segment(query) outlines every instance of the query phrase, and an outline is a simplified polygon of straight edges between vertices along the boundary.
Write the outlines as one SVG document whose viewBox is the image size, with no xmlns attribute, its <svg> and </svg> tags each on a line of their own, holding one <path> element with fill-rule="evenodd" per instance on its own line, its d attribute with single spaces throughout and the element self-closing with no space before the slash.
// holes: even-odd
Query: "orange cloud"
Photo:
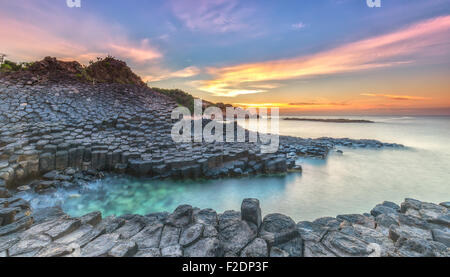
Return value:
<svg viewBox="0 0 450 277">
<path fill-rule="evenodd" d="M 401 30 L 348 44 L 326 51 L 312 55 L 286 59 L 217 68 L 216 67 L 208 68 L 208 73 L 214 78 L 196 82 L 197 88 L 217 96 L 235 96 L 243 94 L 257 93 L 267 91 L 266 89 L 255 89 L 254 84 L 258 83 L 292 79 L 313 76 L 349 72 L 402 65 L 414 62 L 410 56 L 428 55 L 429 52 L 443 53 L 448 50 L 450 23 L 450 16 L 443 16 L 415 24 Z M 436 51 L 425 51 L 431 49 Z M 436 49 L 438 47 L 445 49 Z"/>
<path fill-rule="evenodd" d="M 432 98 L 423 97 L 417 96 L 399 95 L 383 94 L 379 94 L 365 93 L 360 95 L 364 96 L 375 97 L 380 97 L 387 98 L 393 100 L 431 100 Z"/>
<path fill-rule="evenodd" d="M 175 78 L 187 78 L 195 76 L 199 74 L 200 74 L 201 70 L 198 68 L 194 66 L 190 66 L 178 71 L 172 72 L 167 72 L 163 74 L 157 75 L 149 75 L 144 77 L 143 80 L 146 82 L 155 82 L 168 79 Z"/>
</svg>

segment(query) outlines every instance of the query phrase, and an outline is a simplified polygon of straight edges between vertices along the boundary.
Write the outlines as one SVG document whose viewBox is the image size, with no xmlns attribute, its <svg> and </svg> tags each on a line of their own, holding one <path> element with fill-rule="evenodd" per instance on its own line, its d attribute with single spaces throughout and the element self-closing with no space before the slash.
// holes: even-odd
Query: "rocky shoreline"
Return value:
<svg viewBox="0 0 450 277">
<path fill-rule="evenodd" d="M 201 210 L 187 205 L 181 206 L 172 213 L 162 213 L 147 215 L 131 215 L 103 218 L 98 211 L 79 218 L 70 217 L 57 207 L 34 211 L 28 202 L 14 195 L 18 191 L 32 190 L 40 194 L 72 186 L 81 186 L 85 183 L 102 177 L 104 173 L 123 174 L 156 179 L 167 178 L 193 179 L 301 172 L 302 168 L 295 162 L 299 156 L 312 158 L 325 159 L 331 151 L 342 151 L 341 147 L 402 149 L 402 145 L 381 142 L 374 140 L 360 140 L 327 138 L 309 139 L 281 136 L 279 152 L 272 154 L 261 153 L 259 143 L 174 143 L 169 135 L 172 125 L 171 112 L 177 105 L 173 100 L 144 86 L 108 83 L 92 84 L 87 82 L 44 80 L 26 75 L 17 79 L 0 77 L 0 205 L 0 257 L 21 256 L 45 257 L 60 256 L 137 256 L 141 257 L 218 256 L 266 257 L 363 256 L 449 256 L 449 203 L 438 205 L 407 199 L 401 206 L 388 202 L 379 205 L 368 215 L 343 215 L 336 218 L 324 218 L 311 222 L 295 222 L 285 215 L 275 214 L 262 218 L 258 199 L 245 199 L 240 212 L 228 211 L 221 214 L 209 209 Z"/>
<path fill-rule="evenodd" d="M 14 197 L 0 199 L 0 219 L 8 224 L 0 228 L 0 257 L 196 257 L 450 257 L 450 216 L 448 211 L 450 202 L 446 202 L 439 205 L 411 199 L 406 199 L 400 206 L 391 202 L 385 202 L 376 206 L 369 214 L 352 214 L 321 218 L 311 222 L 303 221 L 296 223 L 289 217 L 281 214 L 271 214 L 262 218 L 260 205 L 258 199 L 246 199 L 242 202 L 241 211 L 227 211 L 221 214 L 211 209 L 202 210 L 186 205 L 179 206 L 173 213 L 157 213 L 146 215 L 130 215 L 102 218 L 101 213 L 94 212 L 78 218 L 69 217 L 56 207 L 39 211 L 32 214 L 27 202 Z M 36 222 L 32 223 L 34 215 Z"/>
<path fill-rule="evenodd" d="M 65 170 L 70 168 L 111 172 L 157 178 L 220 178 L 232 176 L 247 176 L 257 174 L 285 173 L 289 170 L 301 171 L 301 166 L 294 164 L 298 156 L 326 159 L 330 151 L 339 146 L 365 148 L 402 148 L 402 145 L 385 143 L 374 140 L 335 139 L 331 138 L 309 139 L 290 137 L 280 137 L 279 152 L 272 154 L 261 153 L 260 144 L 247 142 L 239 143 L 173 143 L 170 134 L 173 122 L 171 112 L 177 105 L 169 98 L 152 91 L 146 87 L 116 84 L 59 83 L 29 85 L 25 82 L 12 83 L 7 80 L 0 79 L 0 158 L 0 177 L 9 188 L 13 188 L 54 170 Z"/>
</svg>

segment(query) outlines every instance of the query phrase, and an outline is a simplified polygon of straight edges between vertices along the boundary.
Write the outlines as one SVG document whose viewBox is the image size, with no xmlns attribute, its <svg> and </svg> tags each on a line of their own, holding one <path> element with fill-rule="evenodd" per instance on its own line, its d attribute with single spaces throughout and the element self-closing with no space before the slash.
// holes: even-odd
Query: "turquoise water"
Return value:
<svg viewBox="0 0 450 277">
<path fill-rule="evenodd" d="M 386 200 L 399 203 L 406 197 L 416 198 L 424 201 L 441 202 L 450 200 L 450 117 L 350 117 L 344 118 L 357 118 L 373 120 L 376 124 L 344 124 L 313 122 L 280 121 L 280 134 L 285 135 L 316 138 L 321 136 L 376 139 L 386 142 L 400 143 L 409 147 L 403 150 L 375 150 L 339 148 L 344 151 L 344 155 L 331 154 L 327 160 L 298 159 L 298 163 L 302 164 L 304 170 L 303 174 L 289 174 L 285 176 L 259 177 L 202 181 L 160 181 L 115 177 L 92 183 L 81 191 L 60 191 L 53 195 L 44 196 L 26 195 L 35 207 L 43 207 L 58 204 L 69 214 L 76 216 L 99 210 L 105 215 L 120 215 L 132 213 L 145 214 L 162 211 L 171 211 L 181 204 L 189 204 L 201 208 L 212 208 L 220 212 L 231 209 L 239 210 L 243 198 L 252 197 L 260 199 L 262 208 L 264 214 L 279 212 L 290 216 L 296 220 L 311 220 L 319 217 L 350 213 L 366 213 L 377 204 Z"/>
</svg>

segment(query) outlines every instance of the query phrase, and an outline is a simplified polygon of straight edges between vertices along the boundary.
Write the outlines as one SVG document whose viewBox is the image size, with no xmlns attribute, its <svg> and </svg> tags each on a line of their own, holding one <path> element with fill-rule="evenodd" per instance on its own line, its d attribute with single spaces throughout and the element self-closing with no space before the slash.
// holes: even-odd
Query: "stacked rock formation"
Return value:
<svg viewBox="0 0 450 277">
<path fill-rule="evenodd" d="M 301 166 L 294 164 L 298 155 L 324 159 L 335 146 L 356 147 L 402 147 L 401 145 L 384 143 L 378 141 L 324 138 L 312 139 L 281 137 L 279 152 L 272 154 L 261 153 L 259 143 L 173 143 L 170 134 L 173 122 L 171 112 L 177 105 L 173 100 L 140 84 L 96 83 L 79 81 L 81 69 L 77 63 L 65 63 L 48 58 L 32 66 L 29 71 L 0 75 L 0 256 L 63 256 L 70 255 L 103 256 L 153 255 L 171 256 L 272 255 L 291 256 L 306 255 L 308 247 L 296 224 L 287 217 L 279 215 L 267 216 L 263 221 L 256 199 L 243 202 L 242 213 L 226 212 L 219 216 L 212 210 L 198 210 L 184 205 L 171 214 L 101 218 L 99 212 L 80 218 L 72 218 L 57 210 L 53 213 L 34 213 L 27 202 L 11 195 L 19 186 L 26 185 L 38 192 L 69 186 L 74 182 L 91 180 L 100 177 L 104 171 L 156 178 L 214 178 L 260 174 L 284 173 L 288 171 L 301 171 Z M 438 238 L 445 238 L 447 231 L 432 227 Z M 101 65 L 98 75 L 116 80 L 117 75 L 104 73 Z M 128 80 L 139 82 L 136 76 L 125 70 Z M 313 226 L 320 229 L 323 221 L 326 228 L 330 222 L 321 220 Z"/>
</svg>

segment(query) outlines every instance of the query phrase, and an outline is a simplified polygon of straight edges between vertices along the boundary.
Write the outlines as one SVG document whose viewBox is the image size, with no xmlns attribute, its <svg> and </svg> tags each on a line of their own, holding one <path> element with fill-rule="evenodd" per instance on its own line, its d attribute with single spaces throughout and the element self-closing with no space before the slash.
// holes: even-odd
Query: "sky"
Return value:
<svg viewBox="0 0 450 277">
<path fill-rule="evenodd" d="M 12 61 L 34 61 L 50 55 L 65 60 L 76 60 L 84 64 L 108 54 L 123 60 L 151 86 L 166 88 L 179 88 L 208 101 L 230 103 L 246 107 L 280 107 L 282 113 L 312 114 L 401 115 L 425 114 L 430 115 L 450 114 L 450 0 L 381 0 L 381 8 L 369 8 L 365 0 L 155 0 L 148 1 L 130 0 L 81 0 L 81 7 L 69 8 L 65 0 L 0 0 L 0 53 L 5 53 Z"/>
</svg>

